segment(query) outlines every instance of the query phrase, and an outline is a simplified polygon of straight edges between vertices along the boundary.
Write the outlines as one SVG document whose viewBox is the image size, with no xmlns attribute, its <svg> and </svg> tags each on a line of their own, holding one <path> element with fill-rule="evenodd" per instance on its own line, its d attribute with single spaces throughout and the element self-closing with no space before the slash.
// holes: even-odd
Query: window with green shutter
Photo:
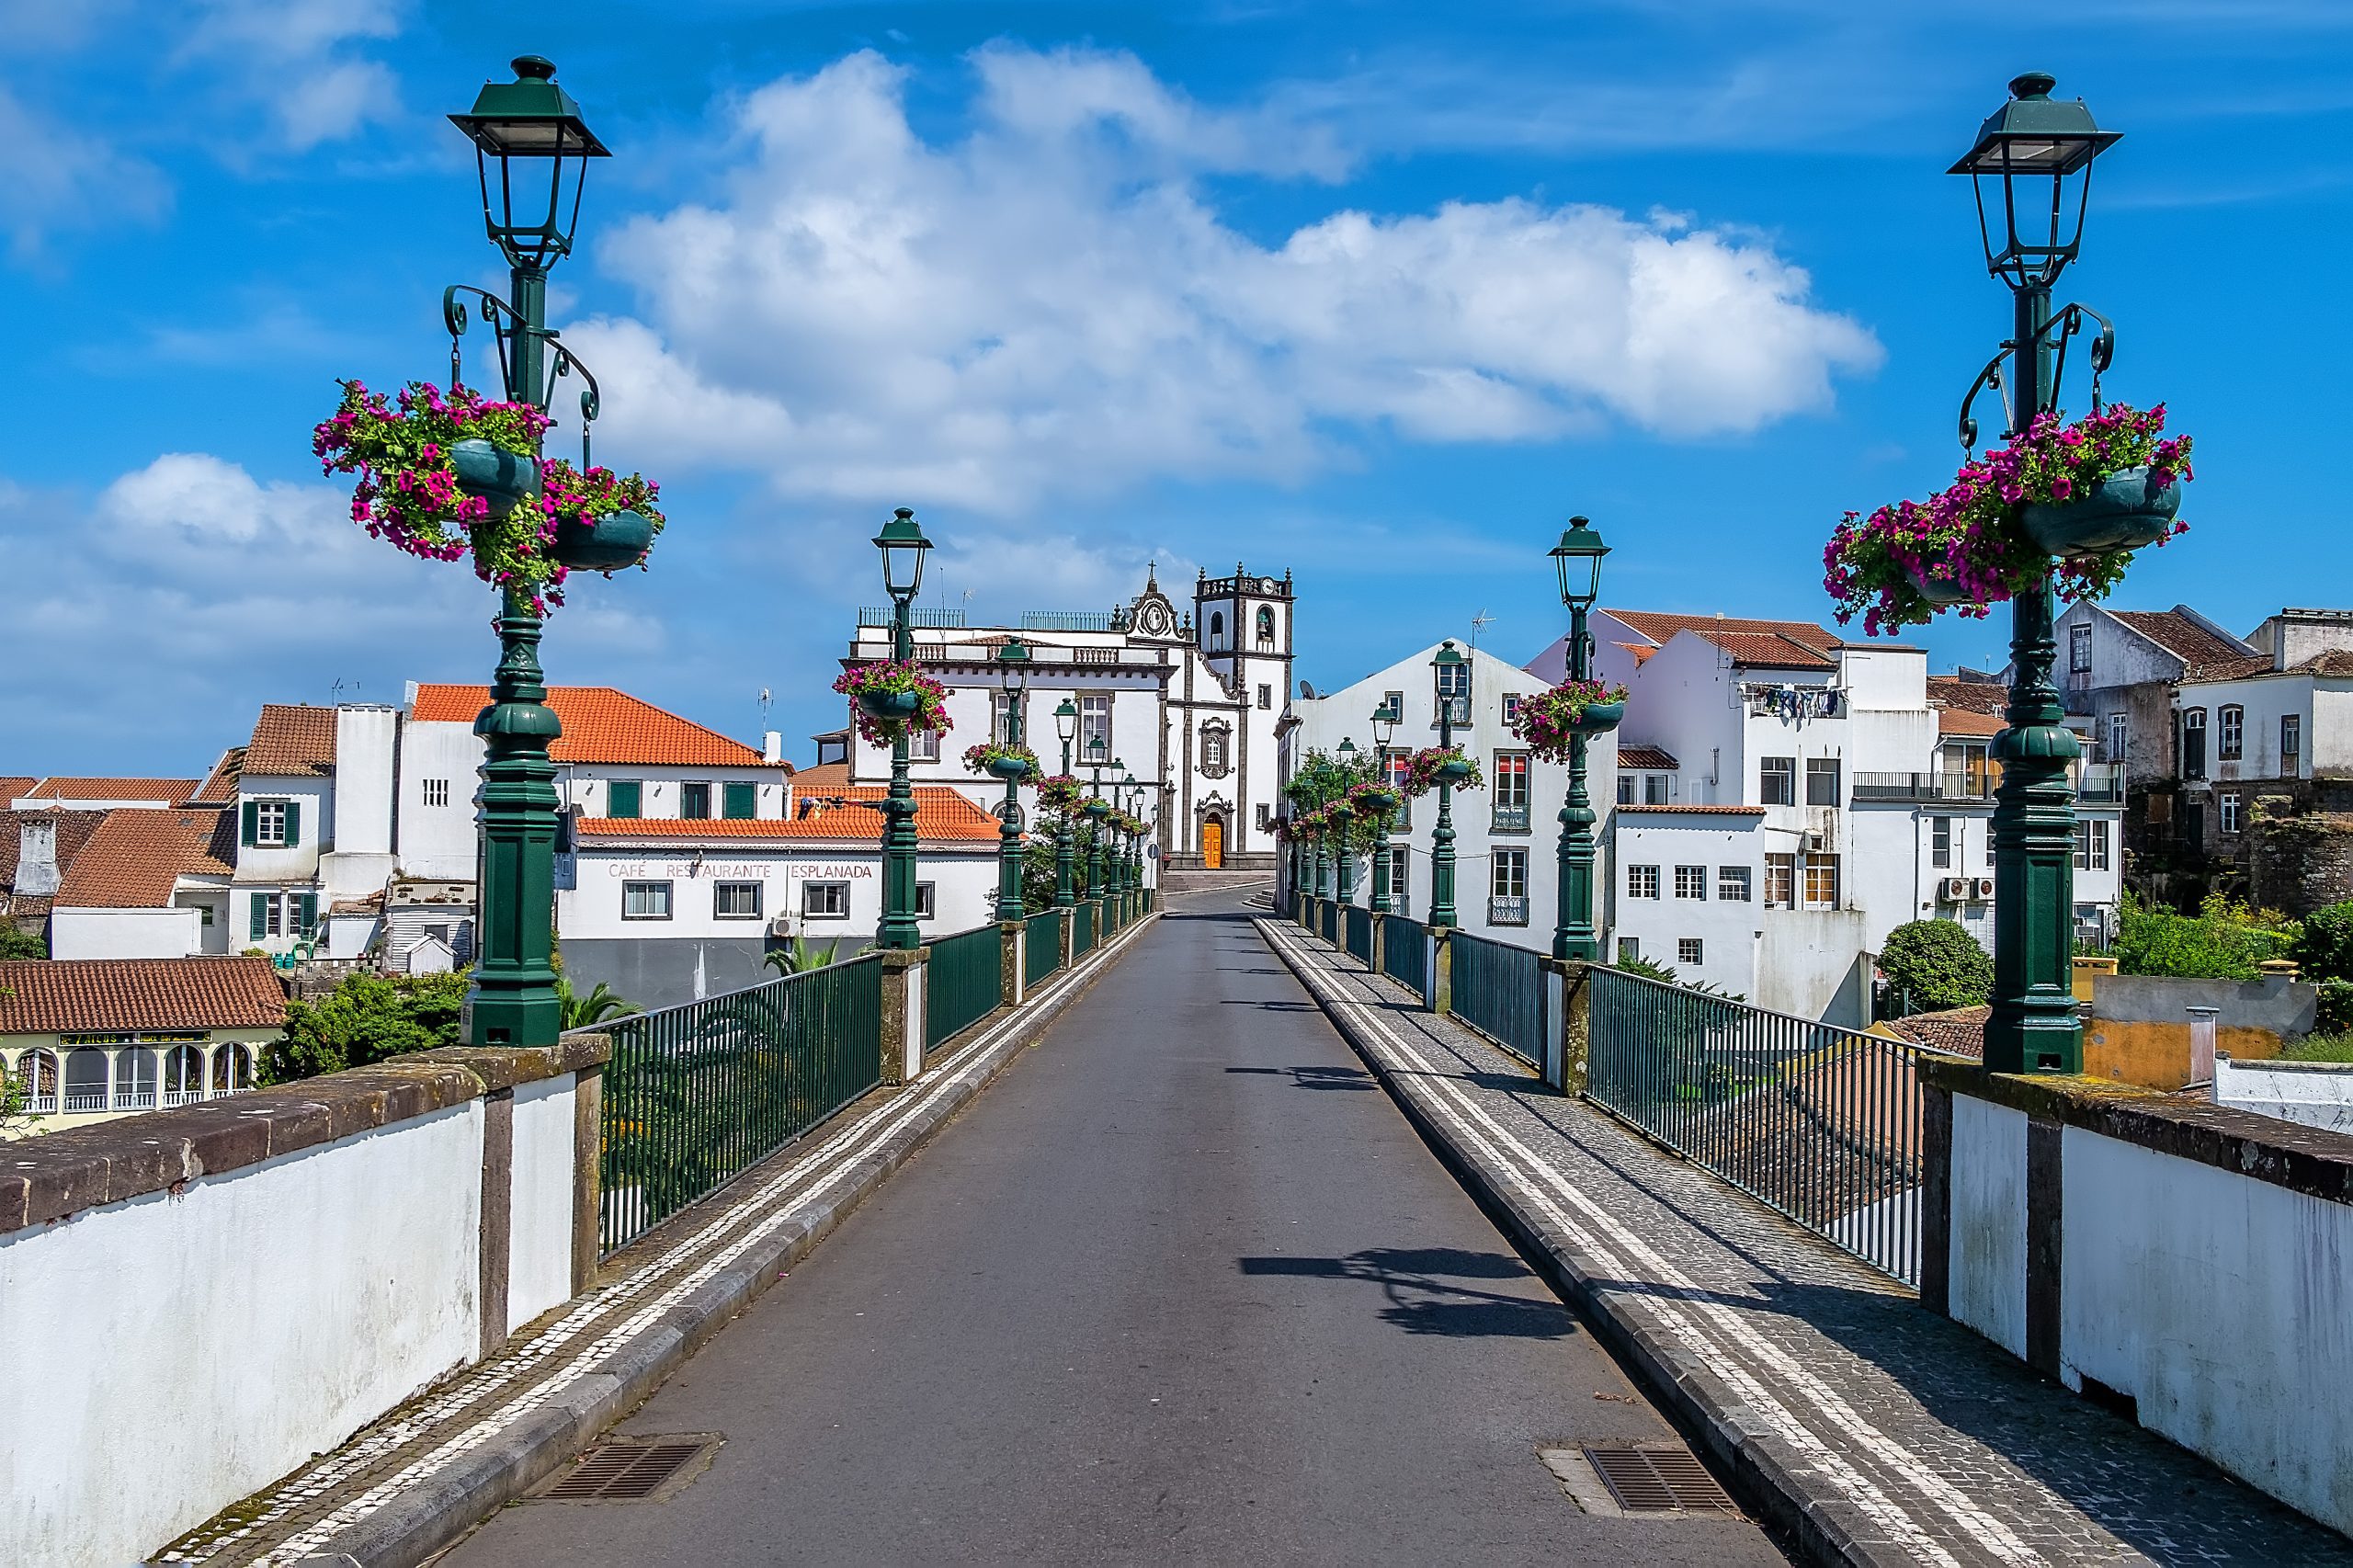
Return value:
<svg viewBox="0 0 2353 1568">
<path fill-rule="evenodd" d="M 315 892 L 305 892 L 299 896 L 298 926 L 297 934 L 306 938 L 314 937 L 316 933 L 318 895 Z"/>
<path fill-rule="evenodd" d="M 635 819 L 641 817 L 642 788 L 641 781 L 617 781 L 608 784 L 608 816 L 616 819 Z"/>
<path fill-rule="evenodd" d="M 256 893 L 252 895 L 250 902 L 249 938 L 257 942 L 267 937 L 268 907 L 272 895 L 267 893 Z"/>
<path fill-rule="evenodd" d="M 297 801 L 287 801 L 284 806 L 284 846 L 290 848 L 299 846 L 301 840 L 301 804 Z"/>
<path fill-rule="evenodd" d="M 242 805 L 241 816 L 242 820 L 240 842 L 242 846 L 256 846 L 258 843 L 259 801 L 246 801 Z"/>
<path fill-rule="evenodd" d="M 750 782 L 726 782 L 723 786 L 723 817 L 730 820 L 749 820 L 756 816 L 756 785 Z"/>
</svg>

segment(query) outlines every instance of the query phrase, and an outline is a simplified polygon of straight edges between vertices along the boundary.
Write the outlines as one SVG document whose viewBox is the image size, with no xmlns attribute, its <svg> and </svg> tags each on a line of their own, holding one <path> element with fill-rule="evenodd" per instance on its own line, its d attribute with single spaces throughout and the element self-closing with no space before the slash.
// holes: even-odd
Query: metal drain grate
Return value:
<svg viewBox="0 0 2353 1568">
<path fill-rule="evenodd" d="M 540 1500 L 575 1502 L 631 1502 L 651 1500 L 678 1490 L 707 1467 L 722 1439 L 718 1434 L 686 1434 L 682 1435 L 617 1437 L 591 1449 L 573 1468 L 534 1494 Z"/>
<path fill-rule="evenodd" d="M 1620 1506 L 1630 1514 L 1684 1513 L 1737 1517 L 1738 1510 L 1729 1495 L 1689 1451 L 1678 1444 L 1622 1442 L 1582 1443 L 1581 1451 Z"/>
</svg>

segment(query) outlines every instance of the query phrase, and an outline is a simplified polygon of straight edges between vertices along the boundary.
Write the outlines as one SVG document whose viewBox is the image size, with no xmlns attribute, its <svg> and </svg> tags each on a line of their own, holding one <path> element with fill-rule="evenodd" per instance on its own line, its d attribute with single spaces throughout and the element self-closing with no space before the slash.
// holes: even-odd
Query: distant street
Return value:
<svg viewBox="0 0 2353 1568">
<path fill-rule="evenodd" d="M 1591 1437 L 1670 1437 L 1669 1428 L 1449 1177 L 1242 916 L 1238 896 L 1190 895 L 952 1127 L 621 1427 L 624 1432 L 725 1434 L 714 1468 L 664 1504 L 512 1506 L 448 1557 L 447 1568 L 895 1562 L 1264 1562 L 1774 1564 L 1785 1559 L 1754 1525 L 1723 1520 L 1605 1518 L 1581 1513 L 1536 1458 L 1538 1445 Z"/>
</svg>

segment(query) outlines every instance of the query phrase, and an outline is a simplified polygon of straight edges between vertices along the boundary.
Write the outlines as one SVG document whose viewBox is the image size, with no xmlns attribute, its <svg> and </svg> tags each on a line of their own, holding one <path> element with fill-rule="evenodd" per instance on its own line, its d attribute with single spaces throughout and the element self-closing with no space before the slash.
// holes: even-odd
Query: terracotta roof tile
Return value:
<svg viewBox="0 0 2353 1568">
<path fill-rule="evenodd" d="M 1618 766 L 1621 768 L 1636 768 L 1651 770 L 1674 770 L 1679 766 L 1674 756 L 1662 748 L 1646 745 L 1621 745 L 1618 754 Z"/>
<path fill-rule="evenodd" d="M 1930 676 L 1927 681 L 1927 697 L 1933 703 L 1939 703 L 1948 709 L 1961 709 L 1983 713 L 1999 713 L 2007 704 L 2007 688 L 1999 683 L 1976 681 L 1955 676 Z"/>
<path fill-rule="evenodd" d="M 795 795 L 839 793 L 850 787 L 850 766 L 845 762 L 812 766 L 795 770 L 790 780 Z"/>
<path fill-rule="evenodd" d="M 1945 709 L 1937 710 L 1939 735 L 1956 735 L 1971 737 L 1990 736 L 1999 733 L 2006 726 L 2006 721 L 2001 715 L 1977 712 L 1970 710 Z"/>
<path fill-rule="evenodd" d="M 1835 670 L 1837 663 L 1826 653 L 1797 639 L 1777 633 L 1712 632 L 1702 631 L 1698 633 L 1730 654 L 1736 664 L 1747 666 L 1777 669 Z"/>
<path fill-rule="evenodd" d="M 0 812 L 0 889 L 14 888 L 21 846 L 21 826 L 27 820 L 54 824 L 56 834 L 56 855 L 61 876 L 69 869 L 76 856 L 108 813 L 105 812 L 48 809 L 19 812 L 12 810 Z"/>
<path fill-rule="evenodd" d="M 1638 668 L 1658 651 L 1657 645 L 1614 642 L 1613 645 L 1628 652 L 1632 655 Z"/>
<path fill-rule="evenodd" d="M 333 774 L 335 756 L 336 710 L 331 707 L 266 704 L 261 710 L 241 768 L 244 774 L 276 777 L 324 777 Z"/>
<path fill-rule="evenodd" d="M 1662 646 L 1679 631 L 1693 631 L 1715 640 L 1719 634 L 1749 634 L 1789 638 L 1821 653 L 1841 646 L 1839 636 L 1816 623 L 1786 620 L 1684 615 L 1641 611 L 1606 610 L 1614 619 Z"/>
<path fill-rule="evenodd" d="M 0 776 L 0 809 L 9 808 L 15 800 L 28 794 L 40 780 L 30 777 L 12 776 Z"/>
<path fill-rule="evenodd" d="M 55 902 L 59 907 L 119 908 L 157 908 L 170 905 L 177 878 L 183 875 L 233 875 L 234 850 L 229 812 L 208 808 L 171 810 L 125 809 L 108 812 L 63 876 Z"/>
<path fill-rule="evenodd" d="M 1918 1014 L 1884 1021 L 1881 1027 L 1920 1045 L 1934 1050 L 1981 1060 L 1984 1055 L 1984 1036 L 1991 1006 L 1979 1006 L 1959 1009 Z"/>
<path fill-rule="evenodd" d="M 797 801 L 798 815 L 788 819 L 753 819 L 585 818 L 577 826 L 585 837 L 656 839 L 736 838 L 835 841 L 855 839 L 881 842 L 882 814 L 854 802 L 879 801 L 888 793 L 884 786 L 852 786 L 824 792 L 827 799 L 838 795 L 845 803 L 834 806 L 818 798 Z M 918 807 L 915 822 L 919 837 L 929 840 L 999 841 L 999 822 L 958 790 L 943 786 L 916 786 L 914 792 Z"/>
<path fill-rule="evenodd" d="M 1619 804 L 1613 809 L 1620 813 L 1729 815 L 1762 817 L 1765 813 L 1765 807 L 1757 806 L 1711 804 L 1708 805 L 1646 805 Z"/>
<path fill-rule="evenodd" d="M 682 766 L 764 766 L 766 761 L 757 750 L 611 687 L 550 687 L 547 700 L 561 721 L 563 733 L 551 746 L 551 756 L 559 762 Z M 411 717 L 420 722 L 472 723 L 490 700 L 487 687 L 425 684 L 418 688 Z"/>
<path fill-rule="evenodd" d="M 2114 618 L 2191 666 L 2244 658 L 2249 650 L 2236 642 L 2218 635 L 2178 607 L 2169 611 L 2110 611 Z"/>
<path fill-rule="evenodd" d="M 238 781 L 243 768 L 247 748 L 239 745 L 224 752 L 203 784 L 190 799 L 189 803 L 199 805 L 228 805 L 236 803 Z"/>
<path fill-rule="evenodd" d="M 189 799 L 202 781 L 193 778 L 49 778 L 28 790 L 24 798 L 41 800 L 83 800 L 176 804 Z"/>
<path fill-rule="evenodd" d="M 267 960 L 239 957 L 0 961 L 0 1033 L 151 1031 L 281 1027 L 284 1016 L 284 995 Z"/>
</svg>

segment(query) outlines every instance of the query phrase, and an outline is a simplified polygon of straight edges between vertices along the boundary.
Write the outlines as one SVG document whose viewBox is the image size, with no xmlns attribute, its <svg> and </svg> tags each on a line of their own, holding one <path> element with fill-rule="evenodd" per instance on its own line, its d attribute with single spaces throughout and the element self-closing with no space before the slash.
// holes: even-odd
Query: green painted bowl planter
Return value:
<svg viewBox="0 0 2353 1568">
<path fill-rule="evenodd" d="M 1596 734 L 1615 731 L 1623 720 L 1627 705 L 1626 700 L 1587 703 L 1580 711 L 1575 725 L 1579 733 Z"/>
<path fill-rule="evenodd" d="M 1019 756 L 999 756 L 991 759 L 985 764 L 986 771 L 995 778 L 1011 782 L 1018 782 L 1028 777 L 1030 764 Z"/>
<path fill-rule="evenodd" d="M 904 724 L 919 711 L 923 694 L 911 690 L 860 691 L 856 698 L 858 708 L 870 718 L 883 724 Z"/>
<path fill-rule="evenodd" d="M 1088 801 L 1082 809 L 1085 814 L 1098 821 L 1108 814 L 1111 809 L 1108 801 L 1097 799 Z"/>
<path fill-rule="evenodd" d="M 2166 536 L 2180 506 L 2180 483 L 2177 478 L 2159 489 L 2152 483 L 2152 472 L 2144 466 L 2114 473 L 2087 494 L 2058 504 L 2030 504 L 2020 509 L 2021 527 L 2036 546 L 2050 554 L 2064 558 L 2145 547 Z"/>
<path fill-rule="evenodd" d="M 1358 799 L 1376 814 L 1394 813 L 1399 803 L 1397 796 L 1392 791 L 1385 790 L 1368 791 Z"/>
<path fill-rule="evenodd" d="M 569 518 L 559 520 L 552 553 L 560 563 L 573 570 L 616 571 L 638 564 L 645 556 L 654 540 L 652 521 L 634 510 L 622 509 L 596 519 L 593 523 Z"/>
<path fill-rule="evenodd" d="M 1974 595 L 1956 582 L 1947 573 L 1925 571 L 1916 567 L 1906 567 L 1906 574 L 1915 588 L 1928 604 L 1938 606 L 1952 606 L 1977 602 Z"/>
<path fill-rule="evenodd" d="M 540 494 L 540 475 L 538 459 L 510 451 L 482 439 L 468 439 L 453 443 L 449 452 L 460 491 L 488 501 L 493 517 L 503 517 L 519 503 Z"/>
<path fill-rule="evenodd" d="M 1450 786 L 1469 777 L 1474 766 L 1469 759 L 1461 757 L 1450 757 L 1438 764 L 1435 770 L 1438 778 Z"/>
</svg>

